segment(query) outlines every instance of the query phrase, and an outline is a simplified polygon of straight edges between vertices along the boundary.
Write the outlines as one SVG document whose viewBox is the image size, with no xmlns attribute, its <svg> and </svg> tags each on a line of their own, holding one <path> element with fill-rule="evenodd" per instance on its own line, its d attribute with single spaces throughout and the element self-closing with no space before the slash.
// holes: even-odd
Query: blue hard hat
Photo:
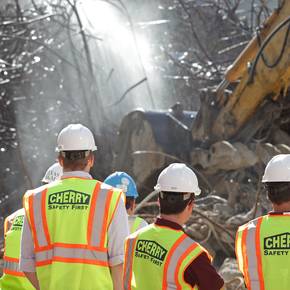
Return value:
<svg viewBox="0 0 290 290">
<path fill-rule="evenodd" d="M 111 186 L 121 189 L 126 195 L 126 197 L 130 197 L 137 198 L 138 196 L 137 188 L 135 183 L 132 177 L 127 174 L 128 173 L 122 172 L 114 172 L 105 179 L 104 182 L 105 183 Z"/>
</svg>

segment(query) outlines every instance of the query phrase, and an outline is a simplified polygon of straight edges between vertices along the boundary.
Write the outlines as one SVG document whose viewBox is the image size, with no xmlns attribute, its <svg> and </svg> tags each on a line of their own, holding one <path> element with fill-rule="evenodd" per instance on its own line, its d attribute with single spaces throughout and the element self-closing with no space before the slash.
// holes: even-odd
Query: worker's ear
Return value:
<svg viewBox="0 0 290 290">
<path fill-rule="evenodd" d="M 132 206 L 131 206 L 133 213 L 135 211 L 136 205 L 136 199 L 134 199 L 132 203 Z"/>
<path fill-rule="evenodd" d="M 187 206 L 190 212 L 191 210 L 192 212 L 194 205 L 194 201 L 195 200 L 191 199 L 188 204 Z"/>
<path fill-rule="evenodd" d="M 59 164 L 63 167 L 64 163 L 63 157 L 59 154 L 58 156 L 58 160 Z"/>
<path fill-rule="evenodd" d="M 93 167 L 95 160 L 94 154 L 91 152 L 88 160 L 88 164 L 90 168 Z"/>
</svg>

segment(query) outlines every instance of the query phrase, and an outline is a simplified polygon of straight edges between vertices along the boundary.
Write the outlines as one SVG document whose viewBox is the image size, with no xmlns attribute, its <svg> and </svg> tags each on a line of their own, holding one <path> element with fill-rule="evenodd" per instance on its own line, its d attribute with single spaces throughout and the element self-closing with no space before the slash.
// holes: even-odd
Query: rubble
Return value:
<svg viewBox="0 0 290 290">
<path fill-rule="evenodd" d="M 222 276 L 225 281 L 225 284 L 226 290 L 246 290 L 241 272 L 239 271 L 238 266 L 236 260 L 231 258 L 226 258 L 228 259 L 225 259 L 222 265 L 219 270 L 219 274 Z"/>
</svg>

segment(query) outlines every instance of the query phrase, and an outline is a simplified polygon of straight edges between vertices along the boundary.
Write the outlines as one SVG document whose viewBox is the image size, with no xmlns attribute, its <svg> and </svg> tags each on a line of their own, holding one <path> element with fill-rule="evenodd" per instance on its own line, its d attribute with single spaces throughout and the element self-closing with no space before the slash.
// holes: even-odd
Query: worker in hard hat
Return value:
<svg viewBox="0 0 290 290">
<path fill-rule="evenodd" d="M 142 218 L 135 215 L 134 214 L 135 209 L 136 205 L 136 199 L 139 197 L 136 184 L 133 179 L 130 175 L 124 172 L 114 172 L 105 179 L 104 182 L 105 183 L 114 187 L 121 189 L 126 196 L 126 208 L 128 216 L 128 218 L 130 233 L 132 233 L 148 225 L 148 223 L 143 219 Z"/>
<path fill-rule="evenodd" d="M 24 199 L 24 205 L 26 212 L 23 229 L 21 244 L 20 268 L 37 289 L 48 290 L 64 289 L 75 290 L 83 289 L 88 290 L 100 289 L 113 290 L 120 290 L 122 286 L 122 272 L 124 256 L 124 241 L 129 232 L 127 217 L 122 191 L 111 187 L 99 181 L 92 178 L 89 172 L 94 163 L 94 157 L 93 152 L 97 149 L 92 132 L 86 127 L 80 124 L 71 124 L 63 129 L 59 134 L 57 140 L 58 161 L 63 168 L 63 174 L 60 181 L 26 192 Z"/>
<path fill-rule="evenodd" d="M 247 289 L 262 290 L 290 290 L 290 236 L 289 232 L 290 224 L 290 154 L 280 154 L 272 158 L 266 166 L 262 180 L 266 188 L 268 198 L 273 206 L 273 210 L 266 215 L 257 218 L 239 227 L 236 238 L 236 254 L 240 271 L 243 273 L 245 282 Z"/>
<path fill-rule="evenodd" d="M 160 215 L 154 223 L 132 234 L 126 239 L 125 248 L 125 259 L 123 281 L 124 290 L 131 289 L 145 290 L 152 289 L 156 290 L 169 289 L 206 289 L 215 290 L 222 289 L 224 283 L 222 279 L 211 264 L 211 258 L 209 254 L 205 249 L 186 234 L 183 230 L 183 226 L 189 218 L 191 216 L 195 197 L 200 194 L 200 190 L 197 178 L 194 172 L 184 164 L 180 163 L 173 163 L 163 170 L 160 174 L 155 188 L 159 193 L 159 197 Z"/>
<path fill-rule="evenodd" d="M 23 222 L 25 214 L 23 207 L 10 215 L 5 219 L 4 226 L 4 256 L 3 275 L 0 280 L 0 290 L 31 290 L 35 289 L 28 279 L 26 278 L 24 274 L 19 268 L 20 246 L 21 237 L 21 233 L 23 226 Z M 48 169 L 41 182 L 50 183 L 61 178 L 62 172 L 62 168 L 57 162 L 48 168 Z"/>
</svg>

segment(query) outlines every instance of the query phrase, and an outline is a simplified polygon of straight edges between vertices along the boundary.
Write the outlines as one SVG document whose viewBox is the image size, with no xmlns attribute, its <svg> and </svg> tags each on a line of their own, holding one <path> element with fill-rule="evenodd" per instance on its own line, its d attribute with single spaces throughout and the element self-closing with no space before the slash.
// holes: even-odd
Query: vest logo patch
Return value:
<svg viewBox="0 0 290 290">
<path fill-rule="evenodd" d="M 53 193 L 48 196 L 48 209 L 58 209 L 62 210 L 67 209 L 87 209 L 90 202 L 91 195 L 85 193 L 72 190 L 66 190 L 68 191 L 57 192 Z"/>
<path fill-rule="evenodd" d="M 24 216 L 22 215 L 18 216 L 14 219 L 11 229 L 12 230 L 21 230 L 23 225 L 24 220 Z"/>
<path fill-rule="evenodd" d="M 264 255 L 288 255 L 288 253 L 290 249 L 290 233 L 286 232 L 287 233 L 284 233 L 267 237 L 264 238 Z"/>
<path fill-rule="evenodd" d="M 161 245 L 154 241 L 148 240 L 138 240 L 136 245 L 135 252 L 135 257 L 142 258 L 148 260 L 154 264 L 160 266 L 161 266 L 165 258 L 168 251 L 163 247 Z"/>
</svg>

